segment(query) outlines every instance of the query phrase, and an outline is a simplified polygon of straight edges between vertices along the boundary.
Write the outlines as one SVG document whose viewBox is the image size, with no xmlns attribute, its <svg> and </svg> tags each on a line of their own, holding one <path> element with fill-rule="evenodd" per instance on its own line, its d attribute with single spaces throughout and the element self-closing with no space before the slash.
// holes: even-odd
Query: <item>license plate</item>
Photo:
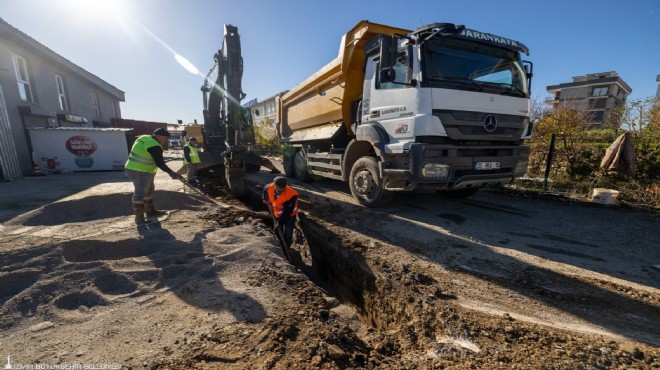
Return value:
<svg viewBox="0 0 660 370">
<path fill-rule="evenodd" d="M 474 162 L 474 169 L 477 170 L 489 170 L 500 169 L 500 162 Z"/>
</svg>

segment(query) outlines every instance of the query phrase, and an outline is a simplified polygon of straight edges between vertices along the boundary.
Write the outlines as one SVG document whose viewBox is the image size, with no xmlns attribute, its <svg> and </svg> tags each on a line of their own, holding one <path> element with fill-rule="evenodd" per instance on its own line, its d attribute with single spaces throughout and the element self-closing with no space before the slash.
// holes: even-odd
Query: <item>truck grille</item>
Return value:
<svg viewBox="0 0 660 370">
<path fill-rule="evenodd" d="M 455 140 L 502 140 L 515 141 L 521 138 L 528 121 L 528 118 L 522 116 L 477 112 L 446 110 L 434 110 L 433 115 L 438 117 L 442 122 L 449 137 Z M 484 119 L 489 115 L 495 117 L 498 126 L 496 130 L 492 132 L 487 132 L 484 127 Z"/>
</svg>

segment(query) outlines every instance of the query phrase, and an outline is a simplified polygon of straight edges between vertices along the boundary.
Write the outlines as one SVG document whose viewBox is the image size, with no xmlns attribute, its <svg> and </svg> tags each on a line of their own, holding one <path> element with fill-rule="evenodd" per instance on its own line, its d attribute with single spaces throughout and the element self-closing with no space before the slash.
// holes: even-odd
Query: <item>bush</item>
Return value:
<svg viewBox="0 0 660 370">
<path fill-rule="evenodd" d="M 597 187 L 616 189 L 620 191 L 620 199 L 635 203 L 660 207 L 660 105 L 649 105 L 648 100 L 631 102 L 629 106 L 639 111 L 640 107 L 646 110 L 638 116 L 644 121 L 635 122 L 628 117 L 624 120 L 625 126 L 632 133 L 636 154 L 636 173 L 632 179 L 613 173 L 608 173 L 598 168 L 606 150 L 617 137 L 624 131 L 614 124 L 609 124 L 610 128 L 592 128 L 584 111 L 566 108 L 545 111 L 535 127 L 535 135 L 530 144 L 530 154 L 528 172 L 531 177 L 544 177 L 552 133 L 556 135 L 554 156 L 550 174 L 550 189 L 580 197 L 590 197 L 592 190 Z M 538 187 L 538 183 L 530 184 L 517 182 L 520 187 Z"/>
</svg>

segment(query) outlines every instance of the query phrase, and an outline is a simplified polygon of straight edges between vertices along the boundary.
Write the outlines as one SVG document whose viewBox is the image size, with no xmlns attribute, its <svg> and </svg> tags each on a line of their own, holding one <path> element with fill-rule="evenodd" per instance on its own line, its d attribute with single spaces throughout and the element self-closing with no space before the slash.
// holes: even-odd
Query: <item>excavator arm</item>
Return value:
<svg viewBox="0 0 660 370">
<path fill-rule="evenodd" d="M 207 75 L 202 87 L 204 108 L 204 144 L 203 167 L 217 166 L 224 165 L 225 179 L 232 192 L 238 196 L 243 196 L 245 191 L 244 178 L 245 165 L 243 159 L 246 147 L 243 141 L 244 121 L 244 112 L 239 102 L 245 97 L 241 87 L 243 68 L 243 62 L 241 54 L 240 37 L 236 26 L 226 24 L 224 28 L 224 35 L 222 48 L 214 56 L 214 65 Z"/>
</svg>

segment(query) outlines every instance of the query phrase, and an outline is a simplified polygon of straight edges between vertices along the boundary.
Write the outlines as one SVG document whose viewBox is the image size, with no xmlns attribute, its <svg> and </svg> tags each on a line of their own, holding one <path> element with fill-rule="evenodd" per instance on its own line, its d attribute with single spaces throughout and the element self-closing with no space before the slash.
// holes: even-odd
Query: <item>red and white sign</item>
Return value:
<svg viewBox="0 0 660 370">
<path fill-rule="evenodd" d="M 86 155 L 88 156 L 94 153 L 97 149 L 97 145 L 95 141 L 91 138 L 86 136 L 72 136 L 67 140 L 66 145 L 66 149 L 70 152 L 75 155 Z"/>
</svg>

